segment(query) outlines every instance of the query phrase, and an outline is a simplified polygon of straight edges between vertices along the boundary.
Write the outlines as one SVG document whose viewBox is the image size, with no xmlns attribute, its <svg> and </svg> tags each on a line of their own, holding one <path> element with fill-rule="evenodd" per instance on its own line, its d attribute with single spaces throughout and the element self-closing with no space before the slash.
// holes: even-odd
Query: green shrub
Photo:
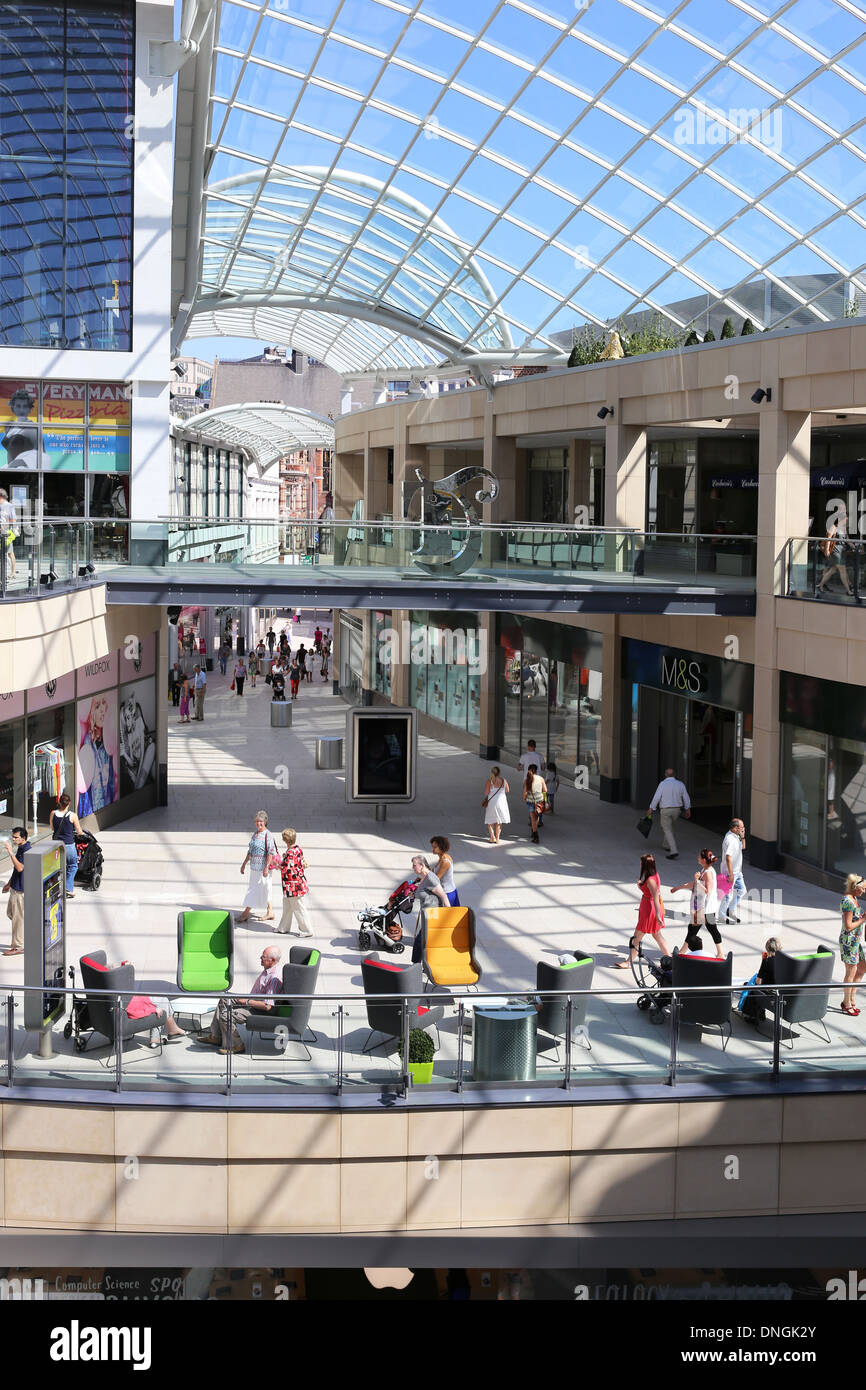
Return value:
<svg viewBox="0 0 866 1390">
<path fill-rule="evenodd" d="M 682 345 L 686 347 L 700 344 L 701 340 L 696 330 L 692 329 L 687 334 Z"/>
<path fill-rule="evenodd" d="M 591 364 L 599 361 L 606 346 L 606 337 L 593 325 L 588 324 L 573 334 L 573 345 L 567 362 L 568 368 Z"/>
<path fill-rule="evenodd" d="M 619 330 L 626 356 L 633 356 L 669 350 L 680 346 L 682 342 L 682 334 L 676 331 L 671 322 L 658 314 L 630 333 L 626 333 L 624 329 Z"/>
<path fill-rule="evenodd" d="M 723 323 L 720 335 L 721 340 L 734 338 L 736 336 L 733 323 L 730 317 L 726 317 Z"/>
<path fill-rule="evenodd" d="M 755 325 L 749 316 L 744 321 L 741 331 L 741 336 L 746 336 L 754 334 L 756 332 Z"/>
<path fill-rule="evenodd" d="M 432 1037 L 426 1031 L 419 1029 L 409 1029 L 409 1062 L 416 1063 L 428 1063 L 434 1060 L 435 1049 Z M 401 1038 L 398 1044 L 398 1052 L 401 1058 L 403 1054 L 403 1043 Z"/>
<path fill-rule="evenodd" d="M 704 343 L 708 342 L 715 341 L 715 335 L 712 329 L 710 327 L 706 332 L 704 336 Z"/>
</svg>

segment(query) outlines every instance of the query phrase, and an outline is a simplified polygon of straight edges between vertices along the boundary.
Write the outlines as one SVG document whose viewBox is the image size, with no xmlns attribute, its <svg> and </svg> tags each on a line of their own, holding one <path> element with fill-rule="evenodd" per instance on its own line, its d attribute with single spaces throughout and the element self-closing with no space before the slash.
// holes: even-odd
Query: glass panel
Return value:
<svg viewBox="0 0 866 1390">
<path fill-rule="evenodd" d="M 572 770 L 577 762 L 579 689 L 577 681 L 578 669 L 568 663 L 551 660 L 549 664 L 549 761 L 556 764 L 558 776 L 562 782 L 571 780 L 574 774 Z"/>
<path fill-rule="evenodd" d="M 444 635 L 442 629 L 437 626 L 428 627 L 430 659 L 427 671 L 427 713 L 444 722 L 446 718 L 446 665 L 444 659 Z"/>
<path fill-rule="evenodd" d="M 502 696 L 502 735 L 500 741 L 503 754 L 512 754 L 515 760 L 520 756 L 521 749 L 520 734 L 520 702 L 521 652 L 506 646 L 499 649 L 498 658 L 500 662 L 501 679 L 499 683 Z"/>
<path fill-rule="evenodd" d="M 851 872 L 861 872 L 866 852 L 866 744 L 859 741 L 830 737 L 826 789 L 827 815 L 827 843 L 826 866 L 844 876 Z"/>
<path fill-rule="evenodd" d="M 583 668 L 580 671 L 580 710 L 578 764 L 586 768 L 589 788 L 597 792 L 600 788 L 600 753 L 602 710 L 602 672 Z"/>
<path fill-rule="evenodd" d="M 529 739 L 535 739 L 538 751 L 547 758 L 548 736 L 548 662 L 546 658 L 524 651 L 522 655 L 521 668 L 522 707 L 521 712 L 521 750 L 525 749 Z"/>
<path fill-rule="evenodd" d="M 426 613 L 412 613 L 410 653 L 410 705 L 422 712 L 426 712 L 427 708 Z"/>
<path fill-rule="evenodd" d="M 782 725 L 782 769 L 780 846 L 783 852 L 816 864 L 822 864 L 825 815 L 826 759 L 825 736 L 793 725 Z"/>
<path fill-rule="evenodd" d="M 465 665 L 451 664 L 447 667 L 446 684 L 446 718 L 448 723 L 462 729 L 467 729 L 467 669 Z"/>
</svg>

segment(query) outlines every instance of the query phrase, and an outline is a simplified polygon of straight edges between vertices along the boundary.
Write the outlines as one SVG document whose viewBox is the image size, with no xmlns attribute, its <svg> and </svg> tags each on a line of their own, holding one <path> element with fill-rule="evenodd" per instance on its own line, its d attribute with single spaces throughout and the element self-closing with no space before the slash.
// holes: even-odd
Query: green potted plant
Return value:
<svg viewBox="0 0 866 1390">
<path fill-rule="evenodd" d="M 413 1085 L 428 1084 L 432 1081 L 433 1071 L 434 1045 L 433 1040 L 428 1033 L 420 1029 L 409 1029 L 409 1047 L 408 1070 L 413 1079 Z M 399 1054 L 402 1059 L 403 1051 L 402 1038 L 398 1045 Z"/>
</svg>

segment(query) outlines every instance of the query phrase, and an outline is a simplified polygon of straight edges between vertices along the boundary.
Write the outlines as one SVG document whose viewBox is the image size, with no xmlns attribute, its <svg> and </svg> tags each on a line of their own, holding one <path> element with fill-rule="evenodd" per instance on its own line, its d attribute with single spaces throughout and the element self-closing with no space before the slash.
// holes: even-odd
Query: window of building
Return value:
<svg viewBox="0 0 866 1390">
<path fill-rule="evenodd" d="M 133 5 L 62 0 L 54 4 L 11 3 L 0 6 L 0 177 L 5 192 L 0 207 L 0 344 L 122 352 L 131 350 L 130 293 L 133 141 L 130 137 L 134 85 Z"/>
<path fill-rule="evenodd" d="M 528 456 L 528 521 L 552 525 L 563 525 L 570 521 L 568 514 L 568 495 L 569 489 L 568 452 L 565 448 L 531 449 Z"/>
</svg>

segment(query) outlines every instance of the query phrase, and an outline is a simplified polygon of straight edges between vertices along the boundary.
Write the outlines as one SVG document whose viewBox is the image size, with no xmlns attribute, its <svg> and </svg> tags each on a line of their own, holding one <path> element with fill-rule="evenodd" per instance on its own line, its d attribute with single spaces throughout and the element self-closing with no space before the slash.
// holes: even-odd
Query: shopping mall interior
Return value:
<svg viewBox="0 0 866 1390">
<path fill-rule="evenodd" d="M 866 973 L 866 262 L 866 12 L 851 0 L 473 0 L 11 0 L 0 7 L 0 843 L 8 932 L 0 933 L 0 1300 L 776 1302 L 854 1299 L 866 1257 L 863 978 Z"/>
</svg>

